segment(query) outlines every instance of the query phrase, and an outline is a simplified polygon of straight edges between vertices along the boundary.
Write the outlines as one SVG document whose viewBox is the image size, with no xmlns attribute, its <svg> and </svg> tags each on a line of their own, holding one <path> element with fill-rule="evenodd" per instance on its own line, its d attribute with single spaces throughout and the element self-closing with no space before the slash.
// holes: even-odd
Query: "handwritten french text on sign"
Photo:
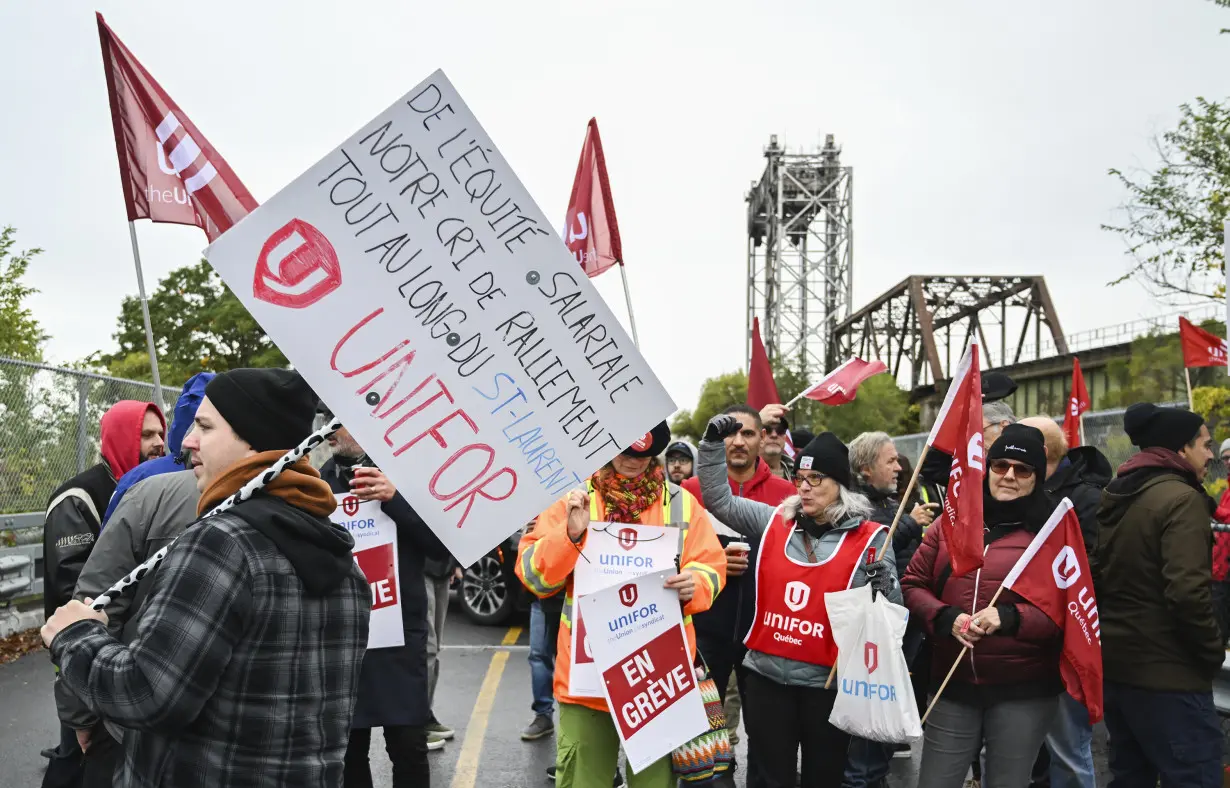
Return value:
<svg viewBox="0 0 1230 788">
<path fill-rule="evenodd" d="M 442 72 L 437 71 L 206 249 L 207 258 L 260 324 L 462 564 L 471 564 L 507 536 L 507 523 L 529 520 L 673 411 L 674 404 L 516 176 Z"/>
<path fill-rule="evenodd" d="M 660 526 L 632 525 L 603 522 L 591 522 L 581 557 L 577 562 L 573 578 L 573 593 L 577 598 L 648 573 L 671 569 L 674 574 L 674 560 L 678 551 L 678 529 Z M 575 612 L 571 638 L 572 667 L 569 677 L 569 694 L 575 697 L 603 697 L 601 677 L 594 663 L 590 646 L 585 640 L 586 627 L 578 606 Z"/>
<path fill-rule="evenodd" d="M 357 563 L 367 579 L 372 593 L 372 612 L 370 618 L 368 648 L 373 649 L 403 646 L 405 642 L 398 574 L 398 548 L 396 526 L 390 517 L 384 513 L 377 501 L 361 502 L 353 494 L 336 494 L 337 508 L 331 517 L 332 521 L 347 529 L 355 540 L 354 555 Z"/>
<path fill-rule="evenodd" d="M 708 729 L 708 720 L 688 648 L 677 592 L 663 588 L 664 580 L 675 571 L 671 569 L 641 577 L 582 598 L 579 605 L 592 625 L 589 635 L 594 660 L 602 676 L 604 694 L 631 767 L 636 773 Z"/>
</svg>

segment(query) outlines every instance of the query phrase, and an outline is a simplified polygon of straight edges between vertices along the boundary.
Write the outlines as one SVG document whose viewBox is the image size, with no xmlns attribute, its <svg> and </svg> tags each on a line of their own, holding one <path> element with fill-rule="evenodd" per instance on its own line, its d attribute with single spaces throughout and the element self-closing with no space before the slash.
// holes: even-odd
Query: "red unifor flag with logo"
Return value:
<svg viewBox="0 0 1230 788">
<path fill-rule="evenodd" d="M 1185 367 L 1206 367 L 1227 366 L 1227 345 L 1225 340 L 1193 324 L 1184 317 L 1179 317 L 1181 341 Z"/>
<path fill-rule="evenodd" d="M 754 408 L 761 411 L 768 404 L 781 403 L 770 363 L 761 338 L 758 318 L 753 318 L 751 342 L 751 357 L 749 361 L 747 403 Z M 793 460 L 796 452 L 788 429 L 785 438 L 784 453 Z"/>
<path fill-rule="evenodd" d="M 1003 582 L 1004 587 L 1012 590 L 1048 616 L 1063 631 L 1063 648 L 1060 661 L 1060 672 L 1068 692 L 1088 709 L 1090 722 L 1095 723 L 1102 719 L 1103 699 L 1103 681 L 1099 618 L 1091 573 L 1079 522 L 1070 499 L 1064 498 L 1044 527 L 1036 536 Z"/>
<path fill-rule="evenodd" d="M 1063 422 L 1063 430 L 1068 446 L 1074 448 L 1082 445 L 1083 441 L 1080 428 L 1080 416 L 1090 409 L 1090 399 L 1078 358 L 1074 358 L 1073 375 L 1070 395 Z"/>
<path fill-rule="evenodd" d="M 569 202 L 563 239 L 589 278 L 597 276 L 616 264 L 623 265 L 622 247 L 596 118 L 590 119 Z"/>
<path fill-rule="evenodd" d="M 829 405 L 841 405 L 853 402 L 856 397 L 858 387 L 869 378 L 887 371 L 887 366 L 878 360 L 869 362 L 855 357 L 850 359 L 828 374 L 822 380 L 803 392 L 801 396 Z"/>
<path fill-rule="evenodd" d="M 982 402 L 978 344 L 972 342 L 961 360 L 926 444 L 954 457 L 942 513 L 938 523 L 950 554 L 954 576 L 961 576 L 982 567 L 984 550 L 983 498 L 984 450 L 982 443 Z"/>
<path fill-rule="evenodd" d="M 205 231 L 210 243 L 258 206 L 256 201 L 213 147 L 106 24 L 101 14 L 97 14 L 98 25 L 124 196 L 129 220 L 146 219 L 158 222 L 194 225 Z"/>
</svg>

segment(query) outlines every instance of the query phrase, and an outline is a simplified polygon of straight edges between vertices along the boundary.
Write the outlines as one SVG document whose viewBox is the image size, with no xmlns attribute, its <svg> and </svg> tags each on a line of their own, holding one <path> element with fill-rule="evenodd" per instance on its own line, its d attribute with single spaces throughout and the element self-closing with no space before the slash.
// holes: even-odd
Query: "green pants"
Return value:
<svg viewBox="0 0 1230 788">
<path fill-rule="evenodd" d="M 610 714 L 574 704 L 561 703 L 559 709 L 559 725 L 557 729 L 557 765 L 556 788 L 610 788 L 618 761 L 620 742 Z M 671 760 L 668 754 L 634 775 L 630 769 L 626 780 L 629 788 L 675 788 L 677 779 L 672 771 Z"/>
</svg>

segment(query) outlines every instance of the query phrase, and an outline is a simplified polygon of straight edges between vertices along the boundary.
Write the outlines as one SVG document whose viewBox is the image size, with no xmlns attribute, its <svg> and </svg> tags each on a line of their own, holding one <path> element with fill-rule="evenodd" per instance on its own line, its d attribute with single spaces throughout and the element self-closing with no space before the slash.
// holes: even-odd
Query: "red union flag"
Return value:
<svg viewBox="0 0 1230 788">
<path fill-rule="evenodd" d="M 758 410 L 769 404 L 781 403 L 768 357 L 761 338 L 758 318 L 753 318 L 751 344 L 751 357 L 749 363 L 747 403 Z M 791 435 L 787 429 L 784 445 L 784 452 L 792 460 L 796 454 Z"/>
<path fill-rule="evenodd" d="M 1060 662 L 1060 672 L 1069 693 L 1087 707 L 1091 724 L 1102 719 L 1102 657 L 1098 611 L 1089 564 L 1079 523 L 1070 500 L 1064 498 L 1044 527 L 1036 536 L 1003 582 L 1004 588 L 1010 589 L 1047 615 L 1063 631 L 1063 649 Z"/>
<path fill-rule="evenodd" d="M 211 242 L 258 206 L 256 202 L 225 161 L 106 24 L 101 14 L 96 14 L 128 220 L 140 219 L 199 226 Z"/>
<path fill-rule="evenodd" d="M 1204 367 L 1227 366 L 1227 341 L 1193 324 L 1184 317 L 1179 317 L 1180 335 L 1185 367 Z"/>
<path fill-rule="evenodd" d="M 595 118 L 590 119 L 570 198 L 563 235 L 563 239 L 589 278 L 595 277 L 616 264 L 623 264 L 621 243 L 600 136 Z"/>
<path fill-rule="evenodd" d="M 971 343 L 961 360 L 926 444 L 952 456 L 953 460 L 943 512 L 939 520 L 942 535 L 947 543 L 955 577 L 982 567 L 984 550 L 983 509 L 984 449 L 982 443 L 982 412 L 981 381 L 977 343 Z"/>
<path fill-rule="evenodd" d="M 1080 428 L 1080 416 L 1090 409 L 1090 399 L 1078 358 L 1074 358 L 1073 375 L 1070 395 L 1063 422 L 1063 431 L 1069 447 L 1077 447 L 1083 444 Z"/>
<path fill-rule="evenodd" d="M 825 376 L 822 380 L 803 392 L 802 396 L 832 406 L 851 403 L 856 397 L 858 387 L 870 377 L 887 371 L 887 366 L 881 361 L 867 361 L 853 357 Z"/>
</svg>

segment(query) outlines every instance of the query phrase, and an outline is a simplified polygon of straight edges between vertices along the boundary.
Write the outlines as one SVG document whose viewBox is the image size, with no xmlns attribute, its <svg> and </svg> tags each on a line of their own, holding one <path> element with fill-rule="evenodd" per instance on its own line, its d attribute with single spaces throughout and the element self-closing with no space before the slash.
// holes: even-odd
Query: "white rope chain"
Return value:
<svg viewBox="0 0 1230 788">
<path fill-rule="evenodd" d="M 275 462 L 269 469 L 247 483 L 237 492 L 220 503 L 201 519 L 207 518 L 227 510 L 239 503 L 247 500 L 281 474 L 284 470 L 297 462 L 342 427 L 341 421 L 335 418 L 331 422 L 311 434 L 300 444 Z M 93 610 L 102 611 L 116 597 L 135 586 L 161 563 L 174 543 L 173 541 L 158 551 L 94 600 L 91 606 Z"/>
</svg>

